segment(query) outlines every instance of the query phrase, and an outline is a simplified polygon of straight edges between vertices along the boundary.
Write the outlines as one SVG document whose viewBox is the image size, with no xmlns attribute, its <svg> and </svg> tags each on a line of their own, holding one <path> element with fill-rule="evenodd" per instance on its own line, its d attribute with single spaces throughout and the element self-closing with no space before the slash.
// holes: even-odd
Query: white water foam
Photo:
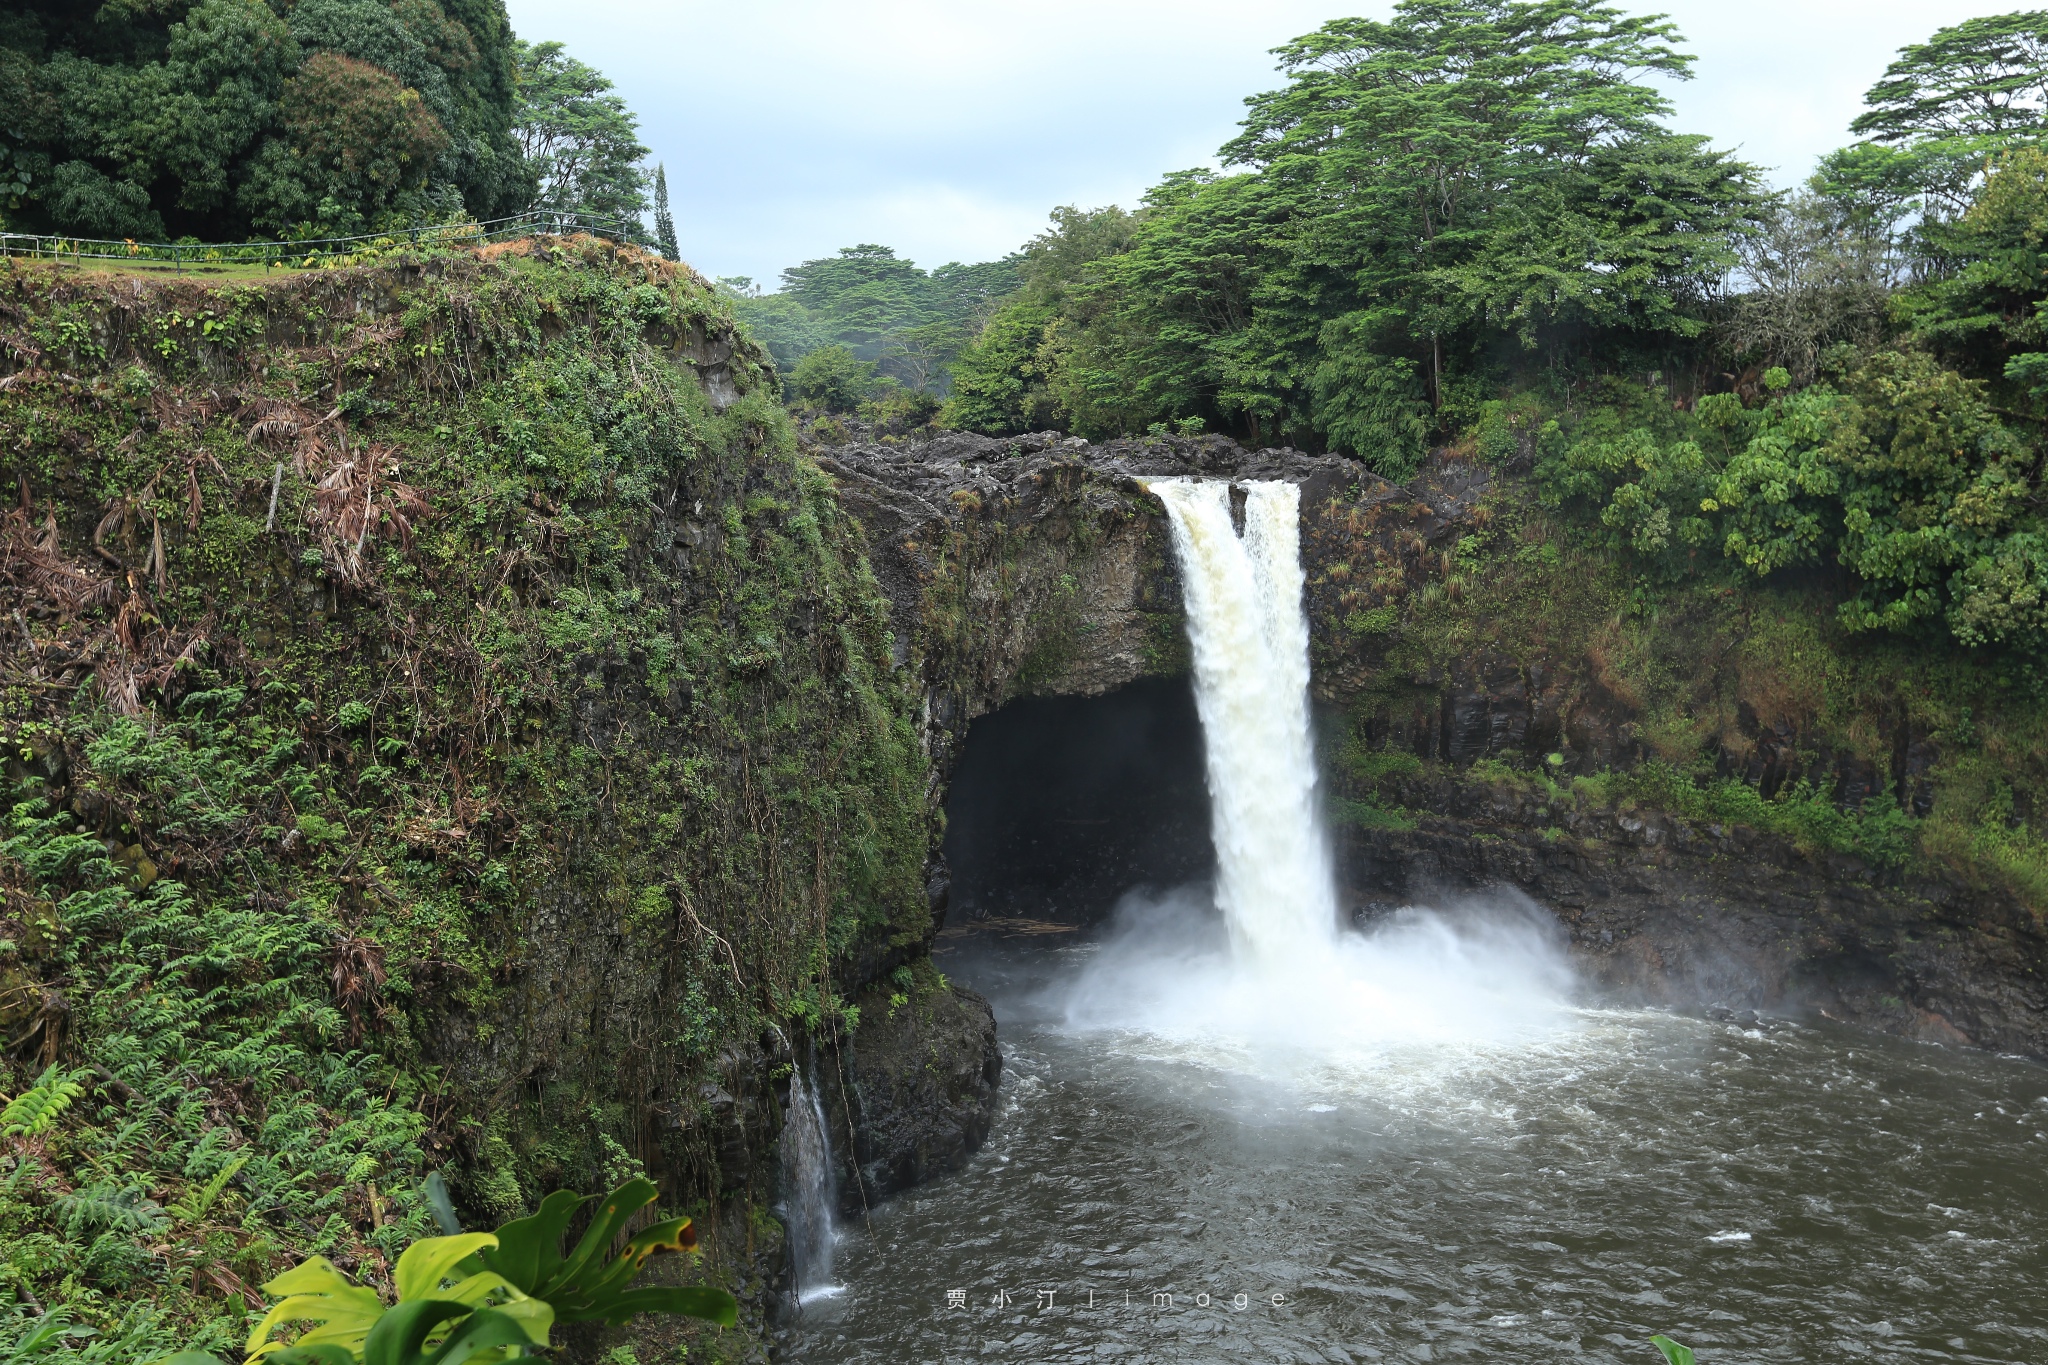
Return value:
<svg viewBox="0 0 2048 1365">
<path fill-rule="evenodd" d="M 1126 897 L 1107 941 L 1063 991 L 1068 1026 L 1115 1037 L 1122 1051 L 1343 1087 L 1363 1072 L 1442 1067 L 1452 1054 L 1525 1043 L 1570 1027 L 1572 978 L 1554 922 L 1525 897 L 1509 892 L 1433 909 L 1406 908 L 1363 934 L 1340 926 L 1331 859 L 1321 819 L 1308 700 L 1309 657 L 1298 539 L 1299 489 L 1283 482 L 1247 483 L 1243 536 L 1233 526 L 1228 483 L 1165 479 L 1148 485 L 1167 507 L 1184 592 L 1198 710 L 1203 728 L 1217 870 L 1213 888 Z"/>
</svg>

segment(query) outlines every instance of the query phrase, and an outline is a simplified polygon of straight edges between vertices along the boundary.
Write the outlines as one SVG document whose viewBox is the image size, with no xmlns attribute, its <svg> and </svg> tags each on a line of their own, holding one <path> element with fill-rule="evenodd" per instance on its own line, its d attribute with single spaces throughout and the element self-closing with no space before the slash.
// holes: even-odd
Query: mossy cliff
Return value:
<svg viewBox="0 0 2048 1365">
<path fill-rule="evenodd" d="M 925 866 L 934 828 L 915 689 L 891 663 L 889 610 L 825 477 L 799 455 L 762 357 L 690 271 L 592 240 L 543 242 L 237 284 L 19 267 L 0 278 L 0 481 L 11 505 L 0 528 L 0 712 L 10 804 L 0 868 L 0 1011 L 9 1095 L 55 1064 L 87 1087 L 54 1133 L 0 1140 L 0 1298 L 62 1304 L 140 1349 L 238 1334 L 253 1285 L 315 1252 L 374 1282 L 426 1221 L 416 1187 L 426 1168 L 445 1168 L 469 1217 L 495 1221 L 558 1185 L 589 1189 L 644 1167 L 710 1234 L 707 1265 L 758 1310 L 774 1256 L 772 1143 L 792 1039 L 850 1028 L 845 1002 L 869 975 L 919 959 L 934 927 Z M 691 1357 L 743 1349 L 731 1335 Z"/>
</svg>

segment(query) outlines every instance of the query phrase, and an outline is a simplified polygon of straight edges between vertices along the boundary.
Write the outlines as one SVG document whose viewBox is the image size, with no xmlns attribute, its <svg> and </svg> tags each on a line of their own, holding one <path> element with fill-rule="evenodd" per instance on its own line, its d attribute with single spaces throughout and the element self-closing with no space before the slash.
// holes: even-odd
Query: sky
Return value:
<svg viewBox="0 0 2048 1365">
<path fill-rule="evenodd" d="M 710 276 L 748 276 L 772 291 L 782 268 L 862 242 L 882 243 L 924 266 L 999 258 L 1042 230 L 1056 205 L 1132 205 L 1164 172 L 1208 164 L 1242 118 L 1244 97 L 1283 84 L 1268 49 L 1344 14 L 1387 15 L 1385 0 L 791 0 L 507 0 L 515 31 L 528 41 L 555 40 L 611 78 L 641 121 L 641 139 L 666 166 L 681 255 Z M 1677 130 L 1705 134 L 1769 170 L 1780 186 L 1799 182 L 1820 154 L 1849 140 L 1846 126 L 1897 49 L 1961 19 L 2016 8 L 2011 0 L 1674 0 L 1659 7 L 1676 20 L 1697 60 L 1694 79 L 1671 87 Z"/>
</svg>

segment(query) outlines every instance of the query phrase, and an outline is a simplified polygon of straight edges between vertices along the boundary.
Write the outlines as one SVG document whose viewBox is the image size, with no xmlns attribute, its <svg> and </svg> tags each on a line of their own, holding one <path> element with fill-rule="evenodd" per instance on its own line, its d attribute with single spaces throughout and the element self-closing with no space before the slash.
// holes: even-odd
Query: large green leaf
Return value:
<svg viewBox="0 0 2048 1365">
<path fill-rule="evenodd" d="M 649 1258 L 661 1252 L 695 1250 L 696 1240 L 690 1218 L 682 1217 L 664 1221 L 633 1236 L 615 1256 L 609 1251 L 633 1216 L 655 1199 L 658 1190 L 651 1181 L 636 1178 L 621 1185 L 605 1198 L 584 1235 L 565 1259 L 560 1252 L 560 1242 L 574 1214 L 588 1199 L 564 1191 L 549 1195 L 537 1213 L 499 1228 L 496 1246 L 477 1250 L 478 1261 L 523 1292 L 550 1304 L 555 1322 L 599 1320 L 620 1325 L 637 1312 L 675 1312 L 729 1325 L 736 1318 L 736 1302 L 720 1290 L 627 1289 Z"/>
<path fill-rule="evenodd" d="M 643 1178 L 635 1178 L 620 1185 L 605 1198 L 587 1231 L 540 1296 L 554 1301 L 557 1291 L 588 1292 L 606 1268 L 605 1255 L 615 1238 L 635 1213 L 654 1199 L 658 1192 L 653 1182 Z"/>
<path fill-rule="evenodd" d="M 423 1185 L 423 1195 L 432 1217 L 443 1234 L 451 1236 L 459 1234 L 462 1230 L 454 1210 L 445 1179 L 438 1170 L 429 1173 Z"/>
<path fill-rule="evenodd" d="M 1669 1365 L 1695 1365 L 1694 1351 L 1660 1334 L 1650 1338 L 1651 1343 L 1656 1346 L 1664 1356 Z"/>
<path fill-rule="evenodd" d="M 443 1296 L 440 1292 L 444 1280 L 458 1277 L 453 1273 L 459 1264 L 481 1250 L 497 1246 L 499 1238 L 491 1233 L 468 1233 L 458 1235 L 422 1239 L 406 1249 L 400 1256 L 395 1269 L 395 1282 L 400 1301 Z"/>
<path fill-rule="evenodd" d="M 244 1348 L 253 1360 L 285 1349 L 287 1344 L 268 1340 L 272 1331 L 286 1323 L 309 1322 L 317 1324 L 290 1345 L 307 1348 L 331 1344 L 359 1353 L 368 1334 L 386 1310 L 374 1290 L 354 1285 L 323 1257 L 315 1256 L 261 1286 L 265 1292 L 281 1298 L 250 1333 Z"/>
<path fill-rule="evenodd" d="M 569 1191 L 557 1191 L 545 1197 L 537 1214 L 502 1225 L 497 1232 L 497 1246 L 478 1251 L 481 1264 L 502 1275 L 525 1294 L 537 1294 L 541 1286 L 551 1281 L 561 1264 L 560 1243 L 572 1216 L 588 1199 Z"/>
<path fill-rule="evenodd" d="M 612 1325 L 620 1325 L 640 1313 L 659 1312 L 683 1315 L 711 1322 L 722 1327 L 733 1327 L 737 1320 L 737 1302 L 731 1294 L 719 1289 L 698 1287 L 653 1286 L 623 1291 L 609 1302 L 603 1319 Z"/>
<path fill-rule="evenodd" d="M 459 1365 L 473 1356 L 504 1347 L 522 1348 L 528 1339 L 524 1325 L 502 1313 L 441 1299 L 403 1301 L 383 1316 L 369 1334 L 363 1348 L 363 1365 Z M 459 1323 L 430 1352 L 428 1342 L 439 1334 L 444 1323 Z"/>
<path fill-rule="evenodd" d="M 465 1361 L 502 1360 L 523 1354 L 529 1339 L 525 1325 L 503 1311 L 485 1308 L 477 1310 L 462 1320 L 453 1332 L 419 1365 L 463 1365 Z"/>
<path fill-rule="evenodd" d="M 401 1303 L 383 1315 L 367 1336 L 362 1353 L 364 1365 L 419 1365 L 425 1354 L 424 1347 L 427 1340 L 443 1323 L 474 1315 L 469 1306 L 441 1299 L 421 1299 Z"/>
<path fill-rule="evenodd" d="M 311 1346 L 294 1345 L 266 1356 L 266 1365 L 356 1365 L 356 1355 L 345 1347 L 331 1343 Z"/>
</svg>

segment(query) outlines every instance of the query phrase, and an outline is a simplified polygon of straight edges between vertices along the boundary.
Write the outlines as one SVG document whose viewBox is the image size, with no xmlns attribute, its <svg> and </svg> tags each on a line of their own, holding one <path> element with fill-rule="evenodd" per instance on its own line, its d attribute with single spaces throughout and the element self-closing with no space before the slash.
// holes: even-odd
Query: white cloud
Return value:
<svg viewBox="0 0 2048 1365">
<path fill-rule="evenodd" d="M 1243 98 L 1281 83 L 1267 50 L 1339 13 L 1388 13 L 1389 5 L 1207 0 L 1018 0 L 865 2 L 813 0 L 608 0 L 509 0 L 515 30 L 530 40 L 556 39 L 613 78 L 642 121 L 643 138 L 668 168 L 683 253 L 704 271 L 773 281 L 782 267 L 861 241 L 883 242 L 925 265 L 991 258 L 1022 244 L 1056 204 L 1131 203 L 1165 171 L 1208 162 L 1242 115 Z M 1681 0 L 1667 5 L 1698 57 L 1695 80 L 1673 87 L 1677 124 L 1775 169 L 1779 184 L 1801 179 L 1817 155 L 1844 142 L 1864 91 L 1900 47 L 1964 17 L 2010 7 L 2004 0 Z"/>
</svg>

